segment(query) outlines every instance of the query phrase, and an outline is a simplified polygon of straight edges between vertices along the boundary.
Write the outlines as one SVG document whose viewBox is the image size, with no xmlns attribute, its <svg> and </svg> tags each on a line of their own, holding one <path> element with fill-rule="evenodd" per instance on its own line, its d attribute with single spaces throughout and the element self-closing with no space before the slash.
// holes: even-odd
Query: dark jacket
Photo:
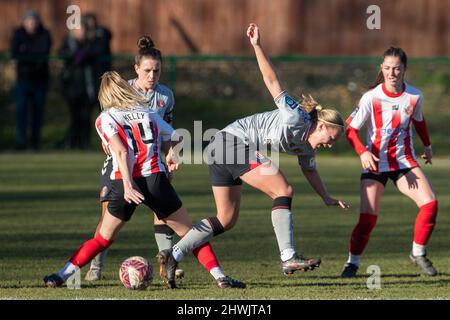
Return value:
<svg viewBox="0 0 450 320">
<path fill-rule="evenodd" d="M 38 82 L 46 82 L 49 78 L 49 70 L 48 65 L 49 55 L 52 44 L 50 33 L 40 25 L 39 25 L 35 33 L 31 35 L 27 33 L 23 27 L 21 27 L 15 30 L 11 39 L 11 57 L 17 60 L 17 76 L 18 80 Z"/>
<path fill-rule="evenodd" d="M 91 103 L 96 101 L 95 78 L 96 78 L 95 69 L 96 59 L 95 45 L 93 41 L 83 40 L 84 41 L 79 41 L 72 37 L 66 36 L 63 40 L 59 53 L 64 61 L 64 67 L 61 79 L 65 97 L 69 100 L 83 100 Z"/>
</svg>

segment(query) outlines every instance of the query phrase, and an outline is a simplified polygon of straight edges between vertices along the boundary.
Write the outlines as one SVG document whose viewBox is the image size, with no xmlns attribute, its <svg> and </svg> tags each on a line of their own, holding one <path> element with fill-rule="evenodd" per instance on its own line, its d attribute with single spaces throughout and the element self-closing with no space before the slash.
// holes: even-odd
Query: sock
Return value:
<svg viewBox="0 0 450 320">
<path fill-rule="evenodd" d="M 291 210 L 292 197 L 279 197 L 274 199 L 271 216 L 272 218 L 272 222 L 277 240 L 278 245 L 280 252 L 280 256 L 282 261 L 286 261 L 293 257 L 296 252 L 295 250 L 293 236 L 293 222 Z"/>
<path fill-rule="evenodd" d="M 203 219 L 198 223 L 194 225 L 190 231 L 184 235 L 184 236 L 177 244 L 173 246 L 172 254 L 176 261 L 180 262 L 182 258 L 189 252 L 205 243 L 210 241 L 213 237 L 220 234 L 224 232 L 224 229 L 217 217 L 211 217 L 213 218 Z"/>
<path fill-rule="evenodd" d="M 350 263 L 355 265 L 359 267 L 360 265 L 360 263 L 361 255 L 354 255 L 350 253 L 349 252 L 349 257 L 347 261 L 347 263 Z"/>
<path fill-rule="evenodd" d="M 413 256 L 425 256 L 426 254 L 426 246 L 417 244 L 416 242 L 413 242 L 412 251 Z"/>
<path fill-rule="evenodd" d="M 106 240 L 98 233 L 95 237 L 85 242 L 76 252 L 69 261 L 74 265 L 81 268 L 91 261 L 98 253 L 106 249 L 111 245 L 112 241 Z"/>
<path fill-rule="evenodd" d="M 68 278 L 73 275 L 76 271 L 80 269 L 79 267 L 75 265 L 70 262 L 67 262 L 62 269 L 60 269 L 57 273 L 58 276 L 66 282 Z"/>
<path fill-rule="evenodd" d="M 414 228 L 414 243 L 424 246 L 427 244 L 435 226 L 438 209 L 438 202 L 435 200 L 431 202 L 420 207 L 419 212 L 417 216 Z"/>
<path fill-rule="evenodd" d="M 154 225 L 154 232 L 155 238 L 158 248 L 159 252 L 160 251 L 171 248 L 173 245 L 173 241 L 174 231 L 168 226 L 164 224 L 160 224 L 162 225 Z"/>
<path fill-rule="evenodd" d="M 197 248 L 192 251 L 194 255 L 201 264 L 210 272 L 212 268 L 216 268 L 219 267 L 220 269 L 220 266 L 217 259 L 215 254 L 209 242 L 206 243 Z"/>
<path fill-rule="evenodd" d="M 105 250 L 97 254 L 93 260 L 91 262 L 90 269 L 93 269 L 102 270 L 104 265 L 104 261 L 105 261 L 108 250 L 106 248 Z"/>
<path fill-rule="evenodd" d="M 214 278 L 216 280 L 220 278 L 225 277 L 225 275 L 220 267 L 220 266 L 212 268 L 209 272 L 210 272 L 210 273 Z"/>
<path fill-rule="evenodd" d="M 358 224 L 355 227 L 352 233 L 351 239 L 349 247 L 349 250 L 352 255 L 361 255 L 365 248 L 369 240 L 372 231 L 376 224 L 377 219 L 377 215 L 364 213 L 361 213 Z"/>
</svg>

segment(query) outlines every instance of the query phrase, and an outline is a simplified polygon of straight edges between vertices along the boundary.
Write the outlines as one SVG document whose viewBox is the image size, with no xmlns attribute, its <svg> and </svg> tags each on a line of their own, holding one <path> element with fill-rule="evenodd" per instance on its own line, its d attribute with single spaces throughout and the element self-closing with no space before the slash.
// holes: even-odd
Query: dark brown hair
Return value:
<svg viewBox="0 0 450 320">
<path fill-rule="evenodd" d="M 138 51 L 138 52 L 135 56 L 135 64 L 140 65 L 141 60 L 144 58 L 151 58 L 157 60 L 159 60 L 162 64 L 162 55 L 160 50 L 156 48 L 154 43 L 152 39 L 148 36 L 143 36 L 137 41 Z"/>
<path fill-rule="evenodd" d="M 392 47 L 392 46 L 389 48 L 384 52 L 382 58 L 383 58 L 383 62 L 385 58 L 389 56 L 398 57 L 405 68 L 406 70 L 407 64 L 407 56 L 404 50 L 398 47 Z M 369 88 L 372 89 L 384 82 L 384 77 L 382 71 L 380 70 L 378 74 L 374 85 Z"/>
</svg>

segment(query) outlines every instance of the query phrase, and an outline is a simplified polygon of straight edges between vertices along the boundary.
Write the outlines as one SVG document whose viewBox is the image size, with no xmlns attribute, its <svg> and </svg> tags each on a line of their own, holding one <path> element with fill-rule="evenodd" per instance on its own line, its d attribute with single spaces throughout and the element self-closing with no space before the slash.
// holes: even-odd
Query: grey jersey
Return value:
<svg viewBox="0 0 450 320">
<path fill-rule="evenodd" d="M 312 124 L 311 118 L 299 103 L 283 91 L 274 100 L 278 108 L 273 111 L 255 114 L 238 120 L 229 125 L 222 130 L 232 134 L 240 138 L 247 144 L 251 142 L 256 145 L 259 150 L 266 150 L 270 144 L 271 150 L 298 156 L 299 164 L 306 169 L 312 169 L 316 167 L 315 160 L 315 152 L 307 140 L 308 134 Z"/>
<path fill-rule="evenodd" d="M 153 91 L 144 92 L 135 84 L 136 78 L 128 81 L 130 85 L 147 100 L 147 106 L 156 113 L 168 123 L 172 125 L 173 118 L 174 98 L 173 92 L 166 86 L 158 83 Z"/>
</svg>

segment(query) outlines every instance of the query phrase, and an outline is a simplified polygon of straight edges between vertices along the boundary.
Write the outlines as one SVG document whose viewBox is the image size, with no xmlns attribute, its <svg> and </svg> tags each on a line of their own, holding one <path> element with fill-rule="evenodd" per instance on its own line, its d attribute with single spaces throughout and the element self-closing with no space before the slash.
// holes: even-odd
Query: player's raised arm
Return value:
<svg viewBox="0 0 450 320">
<path fill-rule="evenodd" d="M 260 71 L 261 71 L 263 78 L 265 84 L 271 94 L 274 99 L 283 91 L 280 84 L 279 80 L 274 68 L 269 59 L 265 53 L 261 45 L 259 27 L 255 24 L 251 22 L 247 30 L 247 34 L 254 49 Z"/>
</svg>

